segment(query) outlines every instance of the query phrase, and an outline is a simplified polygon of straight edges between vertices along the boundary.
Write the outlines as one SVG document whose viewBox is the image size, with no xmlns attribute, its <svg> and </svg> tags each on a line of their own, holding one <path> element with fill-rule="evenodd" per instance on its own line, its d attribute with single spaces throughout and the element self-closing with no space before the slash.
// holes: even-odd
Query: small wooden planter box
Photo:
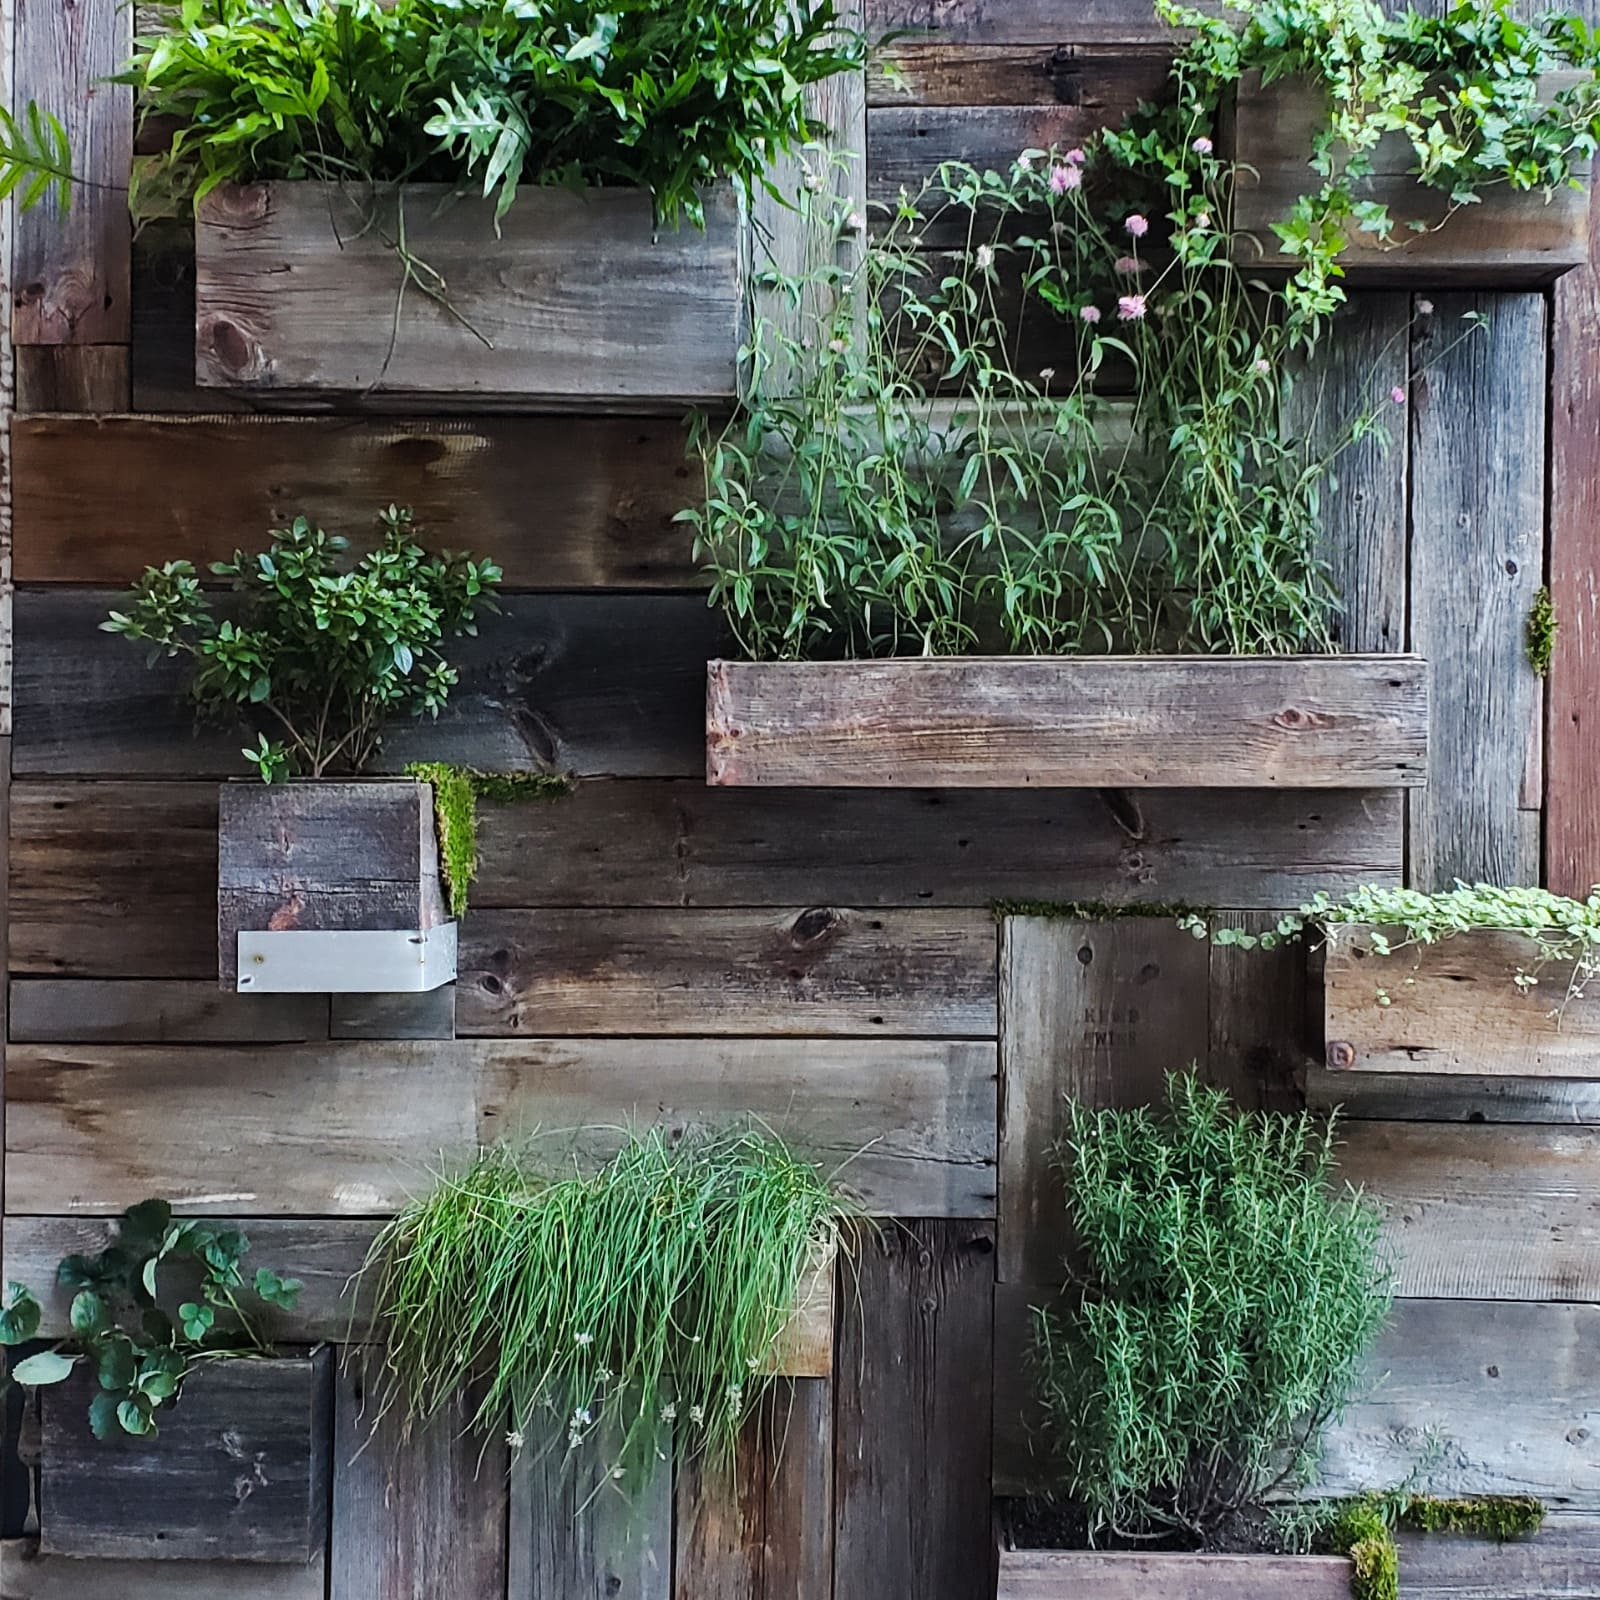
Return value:
<svg viewBox="0 0 1600 1600">
<path fill-rule="evenodd" d="M 1518 972 L 1533 972 L 1540 960 L 1535 942 L 1523 934 L 1477 929 L 1384 956 L 1372 954 L 1371 927 L 1333 924 L 1312 966 L 1321 973 L 1325 1060 L 1330 1070 L 1528 1077 L 1600 1078 L 1600 982 L 1591 992 L 1566 1000 L 1573 964 L 1552 962 L 1540 973 L 1537 985 L 1524 991 L 1513 982 Z M 1392 943 L 1403 937 L 1398 930 L 1385 929 Z"/>
<path fill-rule="evenodd" d="M 705 194 L 706 226 L 656 230 L 650 196 L 642 190 L 525 187 L 495 233 L 492 204 L 441 185 L 416 185 L 378 196 L 312 183 L 275 182 L 218 188 L 201 203 L 196 216 L 196 383 L 251 392 L 428 394 L 562 404 L 613 401 L 625 409 L 733 399 L 744 320 L 745 231 L 739 198 L 730 184 Z M 397 331 L 394 316 L 404 274 L 392 244 L 403 204 L 407 250 L 443 277 L 449 306 L 408 284 Z"/>
<path fill-rule="evenodd" d="M 105 1441 L 95 1440 L 87 1420 L 95 1379 L 84 1369 L 41 1392 L 41 1550 L 50 1554 L 82 1557 L 304 1563 L 322 1552 L 327 1536 L 333 1392 L 333 1353 L 325 1346 L 303 1358 L 225 1360 L 207 1364 L 189 1376 L 176 1403 L 157 1412 L 158 1436 L 141 1440 L 120 1433 Z"/>
<path fill-rule="evenodd" d="M 1417 181 L 1411 172 L 1416 158 L 1406 137 L 1387 134 L 1373 152 L 1374 173 L 1360 185 L 1359 196 L 1386 204 L 1395 226 L 1389 241 L 1347 224 L 1348 247 L 1341 259 L 1349 283 L 1541 287 L 1588 260 L 1589 189 L 1561 188 L 1550 196 L 1496 185 L 1451 217 L 1448 196 Z M 1300 79 L 1280 78 L 1267 85 L 1253 72 L 1240 82 L 1231 142 L 1242 169 L 1236 179 L 1233 225 L 1235 233 L 1254 237 L 1239 241 L 1241 264 L 1265 271 L 1293 272 L 1300 263 L 1281 252 L 1271 224 L 1284 220 L 1307 187 L 1320 181 L 1310 168 L 1315 132 L 1323 125 L 1324 103 L 1319 90 Z M 1564 71 L 1541 79 L 1541 90 L 1551 95 L 1581 79 L 1582 74 Z M 1405 225 L 1412 220 L 1426 223 L 1431 231 L 1416 233 Z"/>
<path fill-rule="evenodd" d="M 1038 1550 L 1000 1551 L 997 1600 L 1163 1600 L 1350 1600 L 1350 1562 L 1343 1557 Z"/>
<path fill-rule="evenodd" d="M 1321 657 L 972 657 L 788 663 L 711 662 L 708 669 L 707 780 L 709 784 L 841 787 L 1227 787 L 1354 788 L 1422 785 L 1426 778 L 1428 695 L 1426 663 L 1416 656 Z"/>
<path fill-rule="evenodd" d="M 219 802 L 218 958 L 221 987 L 253 992 L 412 992 L 436 988 L 455 977 L 455 925 L 448 918 L 440 881 L 431 784 L 406 779 L 343 782 L 309 781 L 270 785 L 241 781 L 222 785 Z"/>
</svg>

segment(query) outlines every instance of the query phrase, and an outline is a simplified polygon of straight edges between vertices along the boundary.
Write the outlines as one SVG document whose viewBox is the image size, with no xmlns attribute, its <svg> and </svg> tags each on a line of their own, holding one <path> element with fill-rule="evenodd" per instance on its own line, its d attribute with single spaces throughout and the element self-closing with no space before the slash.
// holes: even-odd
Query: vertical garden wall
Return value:
<svg viewBox="0 0 1600 1600">
<path fill-rule="evenodd" d="M 737 654 L 677 514 L 702 496 L 682 410 L 735 396 L 750 229 L 730 191 L 712 196 L 705 232 L 654 242 L 648 202 L 619 203 L 603 251 L 561 188 L 432 238 L 488 344 L 446 320 L 390 366 L 388 253 L 363 236 L 342 253 L 305 195 L 219 193 L 189 222 L 128 223 L 134 96 L 108 81 L 131 51 L 135 16 L 116 0 L 11 0 L 0 27 L 7 96 L 59 116 L 89 187 L 11 219 L 0 447 L 0 778 L 5 799 L 4 1278 L 48 1287 L 61 1257 L 103 1249 L 117 1215 L 149 1197 L 248 1232 L 257 1261 L 304 1282 L 292 1307 L 266 1306 L 278 1388 L 230 1400 L 228 1362 L 180 1400 L 170 1457 L 119 1470 L 51 1391 L 11 1391 L 4 1499 L 3 1599 L 538 1600 L 989 1600 L 997 1585 L 996 1505 L 1042 1482 L 1026 1359 L 1030 1311 L 1063 1277 L 1050 1149 L 1065 1130 L 1063 1095 L 1102 1109 L 1150 1104 L 1186 1065 L 1251 1109 L 1345 1108 L 1338 1168 L 1384 1206 L 1398 1295 L 1360 1397 L 1332 1428 L 1317 1481 L 1344 1497 L 1424 1478 L 1439 1495 L 1535 1495 L 1550 1513 L 1531 1541 L 1401 1534 L 1406 1593 L 1497 1600 L 1600 1596 L 1600 1020 L 1580 997 L 1559 1026 L 1488 957 L 1459 949 L 1373 1006 L 1362 950 L 1240 945 L 1316 895 L 1482 881 L 1585 896 L 1600 873 L 1600 276 L 1555 227 L 1530 271 L 1408 264 L 1404 278 L 1354 283 L 1297 396 L 1385 397 L 1389 439 L 1355 445 L 1320 505 L 1319 551 L 1343 595 L 1331 656 L 1273 659 L 1259 688 L 1198 655 L 1167 674 L 1053 676 L 1028 691 L 972 662 L 930 691 L 895 672 L 815 687 Z M 630 1121 L 684 1131 L 750 1116 L 839 1171 L 871 1225 L 809 1299 L 730 1475 L 684 1465 L 627 1509 L 501 1434 L 465 1431 L 471 1397 L 409 1433 L 342 1350 L 364 1336 L 345 1289 L 383 1226 L 443 1163 L 538 1128 L 577 1132 L 583 1156 L 607 1156 Z M 468 549 L 502 569 L 496 608 L 451 648 L 461 679 L 440 716 L 396 725 L 374 769 L 398 777 L 412 761 L 573 780 L 569 794 L 481 794 L 476 881 L 455 935 L 456 982 L 383 994 L 219 986 L 218 888 L 240 908 L 223 939 L 285 930 L 403 935 L 443 920 L 436 858 L 411 821 L 352 825 L 368 903 L 270 855 L 295 826 L 260 824 L 255 855 L 219 826 L 219 784 L 243 774 L 235 729 L 197 728 L 169 663 L 152 670 L 100 623 L 149 564 L 227 559 L 298 515 L 359 536 L 384 506 L 409 506 L 436 546 Z M 1176 44 L 1141 0 L 865 0 L 869 35 L 896 34 L 867 72 L 816 86 L 852 201 L 890 205 L 947 159 L 1009 170 L 1019 151 L 1075 148 L 1160 91 Z M 1557 623 L 1547 677 L 1530 661 L 1528 621 L 1547 587 Z M 808 249 L 792 213 L 756 200 L 791 270 Z M 1017 1598 L 1072 1592 L 1021 1560 L 1004 1580 Z M 1058 359 L 1036 309 L 1017 317 L 1034 368 Z M 66 1335 L 71 1294 L 52 1290 L 40 1334 Z M 500 295 L 519 264 L 535 288 L 508 314 Z M 920 246 L 937 272 L 953 248 L 934 228 Z M 424 257 L 437 214 L 421 206 L 412 242 Z M 1098 1593 L 1141 1593 L 1113 1563 Z"/>
</svg>

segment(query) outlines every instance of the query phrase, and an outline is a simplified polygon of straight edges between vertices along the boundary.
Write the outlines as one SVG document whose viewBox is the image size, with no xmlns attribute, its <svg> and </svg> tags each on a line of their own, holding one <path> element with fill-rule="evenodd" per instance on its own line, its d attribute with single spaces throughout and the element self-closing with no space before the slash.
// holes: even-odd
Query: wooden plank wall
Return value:
<svg viewBox="0 0 1600 1600">
<path fill-rule="evenodd" d="M 355 1369 L 340 1379 L 332 1540 L 325 1561 L 296 1572 L 109 1564 L 94 1573 L 6 1545 L 4 1600 L 234 1594 L 242 1600 L 532 1600 L 559 1560 L 574 1593 L 702 1600 L 990 1600 L 990 1494 L 1027 1480 L 1016 1357 L 1027 1305 L 1060 1269 L 1038 1227 L 1053 1201 L 1041 1161 L 1063 1087 L 1127 1103 L 1190 1061 L 1255 1104 L 1351 1099 L 1347 1167 L 1394 1207 L 1405 1301 L 1375 1365 L 1390 1376 L 1337 1436 L 1331 1481 L 1358 1487 L 1398 1471 L 1427 1428 L 1451 1438 L 1450 1486 L 1535 1488 L 1559 1506 L 1553 1532 L 1510 1553 L 1434 1541 L 1407 1554 L 1415 1592 L 1496 1600 L 1600 1593 L 1600 1487 L 1586 1446 L 1600 1284 L 1593 1243 L 1600 1089 L 1371 1078 L 1353 1091 L 1305 1069 L 1298 963 L 1198 944 L 1169 921 L 992 920 L 991 901 L 1191 902 L 1259 923 L 1319 890 L 1490 873 L 1582 889 L 1600 875 L 1593 681 L 1600 282 L 1591 271 L 1540 295 L 1357 295 L 1291 417 L 1313 429 L 1323 399 L 1403 387 L 1390 447 L 1347 459 L 1329 505 L 1326 556 L 1350 587 L 1344 645 L 1434 656 L 1433 785 L 1409 804 L 1396 793 L 725 791 L 702 782 L 703 662 L 723 646 L 672 515 L 696 490 L 676 418 L 250 413 L 193 385 L 193 275 L 181 230 L 153 229 L 131 247 L 109 190 L 61 233 L 44 213 L 19 228 L 10 265 L 19 413 L 0 447 L 0 730 L 10 958 L 3 1211 L 6 1258 L 33 1276 L 147 1191 L 245 1222 L 263 1255 L 309 1281 L 298 1336 L 341 1335 L 340 1287 L 381 1219 L 446 1151 L 501 1132 L 758 1111 L 841 1168 L 883 1225 L 840 1285 L 834 1376 L 786 1388 L 744 1445 L 738 1490 L 680 1482 L 612 1543 L 576 1540 L 559 1495 L 438 1433 L 373 1441 Z M 93 624 L 147 561 L 222 555 L 300 510 L 353 531 L 390 500 L 412 503 L 435 538 L 492 554 L 507 570 L 508 604 L 465 654 L 463 692 L 437 729 L 397 735 L 387 755 L 577 772 L 571 799 L 485 808 L 482 863 L 457 993 L 422 1003 L 226 996 L 215 988 L 216 781 L 236 771 L 235 738 L 192 730 L 161 678 Z M 1075 142 L 1160 88 L 1169 47 L 1140 0 L 868 0 L 869 25 L 917 29 L 836 113 L 859 131 L 864 193 L 889 199 L 947 157 L 1003 163 L 1025 146 Z M 97 78 L 127 47 L 116 0 L 14 0 L 20 87 L 62 110 L 107 185 L 124 182 L 132 108 Z M 1521 617 L 1548 575 L 1563 623 L 1548 705 L 1521 652 Z M 1441 355 L 1466 309 L 1484 311 L 1492 333 Z M 11 728 L 10 517 L 15 510 L 16 718 Z M 10 339 L 0 339 L 0 408 L 9 422 Z"/>
</svg>

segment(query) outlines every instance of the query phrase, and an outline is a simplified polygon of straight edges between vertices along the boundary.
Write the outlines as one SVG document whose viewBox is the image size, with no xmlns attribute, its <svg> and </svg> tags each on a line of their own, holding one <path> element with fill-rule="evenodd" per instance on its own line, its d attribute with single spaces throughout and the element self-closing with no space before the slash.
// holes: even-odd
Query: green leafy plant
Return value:
<svg viewBox="0 0 1600 1600">
<path fill-rule="evenodd" d="M 1068 1132 L 1057 1153 L 1065 1190 L 1070 1283 L 1057 1304 L 1035 1311 L 1034 1371 L 1066 1493 L 1085 1507 L 1092 1533 L 1135 1538 L 1176 1531 L 1204 1545 L 1228 1531 L 1233 1518 L 1305 1477 L 1322 1430 L 1357 1385 L 1364 1356 L 1388 1314 L 1390 1277 L 1376 1209 L 1355 1192 L 1333 1187 L 1334 1127 L 1304 1114 L 1238 1113 L 1223 1094 L 1186 1075 L 1172 1075 L 1166 1112 L 1068 1107 Z"/>
<path fill-rule="evenodd" d="M 189 693 L 202 716 L 265 720 L 276 737 L 264 731 L 242 752 L 268 783 L 290 774 L 317 778 L 335 770 L 361 773 L 375 756 L 389 717 L 437 717 L 459 677 L 441 649 L 448 640 L 475 633 L 478 611 L 493 608 L 491 594 L 502 576 L 495 564 L 456 554 L 430 555 L 415 542 L 411 513 L 392 506 L 378 515 L 378 547 L 352 564 L 344 560 L 349 542 L 301 518 L 274 532 L 269 550 L 212 564 L 211 573 L 231 581 L 233 605 L 218 608 L 191 562 L 177 561 L 147 570 L 124 611 L 113 611 L 101 628 L 149 646 L 150 665 L 163 657 L 184 657 L 191 665 Z"/>
<path fill-rule="evenodd" d="M 95 1375 L 98 1387 L 88 1409 L 92 1431 L 102 1441 L 120 1432 L 137 1436 L 156 1435 L 158 1410 L 178 1397 L 185 1379 L 205 1361 L 271 1353 L 254 1322 L 258 1306 L 291 1308 L 303 1285 L 259 1267 L 247 1285 L 243 1261 L 250 1244 L 242 1232 L 191 1219 L 175 1219 L 166 1201 L 148 1200 L 122 1214 L 112 1243 L 96 1256 L 68 1255 L 58 1266 L 58 1284 L 74 1292 L 70 1310 L 72 1338 L 18 1362 L 11 1376 L 23 1385 L 40 1386 L 64 1381 L 82 1361 Z M 41 1304 L 24 1285 L 8 1283 L 0 1310 L 0 1345 L 17 1345 L 35 1338 L 41 1322 Z M 176 1270 L 190 1295 L 170 1315 L 158 1302 L 159 1274 Z"/>
<path fill-rule="evenodd" d="M 0 104 L 0 203 L 12 198 L 19 212 L 25 212 L 52 195 L 58 208 L 64 215 L 70 208 L 74 177 L 69 134 L 58 118 L 29 101 L 18 115 Z"/>
<path fill-rule="evenodd" d="M 806 1276 L 835 1246 L 843 1203 L 817 1170 L 758 1129 L 730 1129 L 688 1135 L 675 1144 L 657 1129 L 632 1135 L 616 1157 L 591 1175 L 550 1178 L 528 1154 L 489 1148 L 460 1176 L 446 1176 L 383 1231 L 370 1259 L 384 1370 L 408 1418 L 420 1421 L 438 1413 L 471 1375 L 486 1379 L 476 1421 L 484 1430 L 500 1430 L 510 1416 L 513 1447 L 563 1436 L 568 1450 L 602 1450 L 608 1483 L 626 1495 L 637 1491 L 665 1459 L 725 1461 L 768 1380 L 768 1365 Z"/>
<path fill-rule="evenodd" d="M 1552 664 L 1559 625 L 1549 587 L 1545 586 L 1538 591 L 1527 618 L 1525 638 L 1528 660 L 1536 675 L 1542 679 L 1548 677 Z"/>
<path fill-rule="evenodd" d="M 448 895 L 451 915 L 459 918 L 466 913 L 470 888 L 478 869 L 478 800 L 509 803 L 562 797 L 572 793 L 573 781 L 564 775 L 532 772 L 492 773 L 434 761 L 407 764 L 406 775 L 432 784 L 434 795 L 434 814 L 440 854 L 440 865 Z"/>
<path fill-rule="evenodd" d="M 1506 1541 L 1536 1532 L 1545 1520 L 1546 1508 L 1536 1496 L 1485 1496 L 1463 1497 L 1414 1496 L 1407 1500 L 1400 1516 L 1404 1525 L 1422 1532 L 1460 1534 Z"/>
<path fill-rule="evenodd" d="M 1314 1508 L 1320 1523 L 1317 1544 L 1328 1552 L 1345 1556 L 1351 1561 L 1351 1600 L 1399 1600 L 1399 1552 L 1394 1535 L 1394 1507 L 1379 1497 L 1365 1497 L 1335 1504 L 1330 1508 Z"/>
</svg>

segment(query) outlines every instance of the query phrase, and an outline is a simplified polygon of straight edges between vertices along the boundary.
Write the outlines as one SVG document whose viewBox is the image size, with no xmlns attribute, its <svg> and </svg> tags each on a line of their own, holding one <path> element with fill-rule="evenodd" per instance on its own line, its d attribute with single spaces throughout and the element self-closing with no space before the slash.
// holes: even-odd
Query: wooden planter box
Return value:
<svg viewBox="0 0 1600 1600">
<path fill-rule="evenodd" d="M 1426 663 L 1416 656 L 1321 657 L 971 657 L 789 663 L 711 662 L 708 669 L 707 780 L 710 784 L 843 787 L 1222 787 L 1351 788 L 1422 785 L 1426 777 L 1428 698 Z"/>
<path fill-rule="evenodd" d="M 1541 287 L 1588 260 L 1589 189 L 1561 188 L 1549 197 L 1499 184 L 1451 217 L 1448 196 L 1419 183 L 1411 173 L 1416 161 L 1408 139 L 1389 133 L 1373 151 L 1374 173 L 1360 185 L 1357 196 L 1386 204 L 1396 226 L 1389 242 L 1348 223 L 1348 246 L 1341 259 L 1348 281 L 1356 284 L 1475 285 L 1506 287 Z M 1320 181 L 1310 168 L 1314 134 L 1324 123 L 1322 91 L 1300 79 L 1282 78 L 1265 85 L 1254 72 L 1240 82 L 1232 136 L 1233 149 L 1242 168 L 1236 179 L 1233 225 L 1235 233 L 1253 236 L 1238 243 L 1240 263 L 1257 270 L 1292 272 L 1300 263 L 1281 252 L 1271 225 L 1286 218 L 1305 188 Z M 1552 96 L 1585 75 L 1566 71 L 1541 79 L 1541 90 Z M 1431 231 L 1416 233 L 1405 225 L 1412 220 L 1426 223 Z"/>
<path fill-rule="evenodd" d="M 1320 970 L 1322 1023 L 1326 1063 L 1330 1070 L 1528 1077 L 1600 1078 L 1600 986 L 1563 1004 L 1572 975 L 1571 962 L 1548 964 L 1535 987 L 1520 990 L 1513 980 L 1519 971 L 1532 972 L 1539 962 L 1537 945 L 1526 935 L 1477 929 L 1384 956 L 1372 954 L 1371 927 L 1335 924 L 1312 959 L 1314 973 Z M 1392 943 L 1403 937 L 1398 930 L 1385 929 Z"/>
<path fill-rule="evenodd" d="M 325 1346 L 305 1357 L 213 1362 L 190 1374 L 177 1401 L 157 1412 L 158 1435 L 142 1440 L 120 1433 L 105 1442 L 93 1438 L 87 1407 L 97 1386 L 83 1366 L 66 1382 L 41 1390 L 41 1550 L 54 1555 L 135 1559 L 196 1559 L 303 1564 L 322 1552 L 327 1536 L 333 1388 L 333 1352 Z"/>
<path fill-rule="evenodd" d="M 221 987 L 253 992 L 414 992 L 436 988 L 456 977 L 455 924 L 448 919 L 439 873 L 431 784 L 407 779 L 344 782 L 311 781 L 269 785 L 241 780 L 222 785 L 219 802 L 218 956 Z"/>
<path fill-rule="evenodd" d="M 739 346 L 744 330 L 745 231 L 739 198 L 730 184 L 706 193 L 704 232 L 690 224 L 657 232 L 648 193 L 633 189 L 524 188 L 496 233 L 492 204 L 441 185 L 416 185 L 377 195 L 312 183 L 277 182 L 216 189 L 196 214 L 196 382 L 203 387 L 292 394 L 381 392 L 577 404 L 611 400 L 628 409 L 731 400 L 735 396 Z M 392 241 L 402 204 L 408 251 L 444 277 L 449 306 L 408 284 L 396 332 L 395 312 L 403 275 Z"/>
<path fill-rule="evenodd" d="M 1031 1550 L 1000 1552 L 997 1600 L 1171 1600 L 1350 1600 L 1350 1562 L 1343 1557 Z"/>
</svg>

